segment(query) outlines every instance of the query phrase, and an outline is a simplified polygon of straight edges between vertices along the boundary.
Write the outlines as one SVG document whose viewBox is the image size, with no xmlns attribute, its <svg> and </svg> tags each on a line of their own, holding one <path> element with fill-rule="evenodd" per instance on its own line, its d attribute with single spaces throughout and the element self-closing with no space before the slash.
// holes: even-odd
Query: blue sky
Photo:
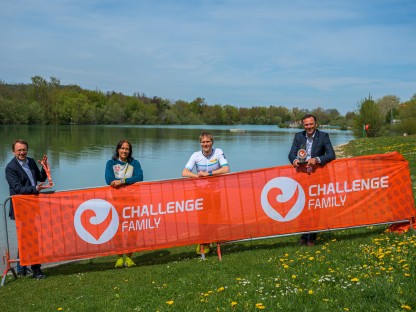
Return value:
<svg viewBox="0 0 416 312">
<path fill-rule="evenodd" d="M 179 100 L 191 101 L 198 97 L 204 98 L 208 104 L 228 104 L 239 107 L 266 106 L 270 105 L 305 108 L 337 108 L 341 114 L 356 110 L 360 101 L 370 94 L 375 100 L 386 95 L 394 95 L 407 102 L 416 91 L 416 0 L 340 0 L 336 1 L 302 0 L 283 1 L 275 0 L 157 0 L 153 1 L 129 0 L 70 0 L 66 1 L 56 0 L 0 0 L 0 80 L 9 83 L 29 83 L 32 76 L 39 75 L 49 81 L 50 76 L 58 78 L 63 85 L 76 84 L 85 89 L 120 92 L 130 96 L 137 91 L 150 97 L 157 96 L 174 101 Z"/>
</svg>

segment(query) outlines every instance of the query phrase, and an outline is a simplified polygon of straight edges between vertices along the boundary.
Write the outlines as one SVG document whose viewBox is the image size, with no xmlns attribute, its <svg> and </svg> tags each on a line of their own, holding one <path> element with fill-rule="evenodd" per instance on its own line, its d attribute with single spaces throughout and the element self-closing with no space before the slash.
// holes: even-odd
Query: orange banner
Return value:
<svg viewBox="0 0 416 312">
<path fill-rule="evenodd" d="M 15 209 L 19 251 L 22 265 L 43 263 L 187 245 L 206 242 L 218 242 L 301 232 L 323 230 L 406 220 L 416 215 L 414 206 L 410 176 L 407 161 L 398 152 L 337 160 L 308 172 L 304 170 L 298 171 L 290 166 L 284 166 L 240 172 L 214 177 L 143 182 L 117 189 L 108 186 L 90 189 L 35 195 L 16 195 L 11 198 Z"/>
</svg>

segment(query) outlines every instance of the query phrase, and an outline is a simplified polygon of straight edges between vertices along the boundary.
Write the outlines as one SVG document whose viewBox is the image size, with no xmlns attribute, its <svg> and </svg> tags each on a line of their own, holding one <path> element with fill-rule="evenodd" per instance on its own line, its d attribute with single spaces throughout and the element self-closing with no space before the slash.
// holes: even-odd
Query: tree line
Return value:
<svg viewBox="0 0 416 312">
<path fill-rule="evenodd" d="M 157 97 L 147 97 L 145 94 L 138 92 L 128 96 L 114 91 L 105 93 L 98 90 L 87 90 L 75 85 L 61 85 L 59 78 L 51 77 L 49 81 L 39 76 L 33 76 L 30 84 L 9 84 L 0 81 L 0 124 L 125 124 L 148 125 L 198 124 L 221 125 L 252 124 L 277 125 L 281 127 L 287 127 L 291 122 L 298 121 L 307 113 L 311 113 L 317 116 L 320 125 L 338 126 L 342 129 L 355 127 L 362 122 L 367 122 L 364 117 L 359 120 L 363 103 L 372 99 L 366 99 L 360 103 L 358 112 L 348 112 L 344 117 L 336 109 L 324 109 L 320 107 L 312 109 L 288 108 L 281 106 L 254 106 L 250 108 L 236 107 L 231 105 L 207 104 L 204 98 L 199 97 L 190 102 L 179 100 L 173 101 Z M 386 96 L 374 103 L 377 107 L 381 108 L 383 118 L 387 120 L 390 110 L 394 111 L 394 116 L 400 115 L 400 99 L 394 96 Z M 375 132 L 377 123 L 371 121 Z"/>
<path fill-rule="evenodd" d="M 409 101 L 401 102 L 399 98 L 395 96 L 386 96 L 381 99 L 374 101 L 370 95 L 361 102 L 354 118 L 353 128 L 355 137 L 367 136 L 368 137 L 376 137 L 391 134 L 402 134 L 407 135 L 416 134 L 416 94 L 414 94 Z"/>
</svg>

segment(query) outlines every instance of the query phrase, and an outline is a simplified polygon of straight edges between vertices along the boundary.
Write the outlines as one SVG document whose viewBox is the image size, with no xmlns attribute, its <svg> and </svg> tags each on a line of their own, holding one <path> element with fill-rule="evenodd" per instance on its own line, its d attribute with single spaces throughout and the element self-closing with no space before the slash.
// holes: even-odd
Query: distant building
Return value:
<svg viewBox="0 0 416 312">
<path fill-rule="evenodd" d="M 301 125 L 301 121 L 290 121 L 288 126 L 290 127 L 288 128 L 299 128 Z"/>
</svg>

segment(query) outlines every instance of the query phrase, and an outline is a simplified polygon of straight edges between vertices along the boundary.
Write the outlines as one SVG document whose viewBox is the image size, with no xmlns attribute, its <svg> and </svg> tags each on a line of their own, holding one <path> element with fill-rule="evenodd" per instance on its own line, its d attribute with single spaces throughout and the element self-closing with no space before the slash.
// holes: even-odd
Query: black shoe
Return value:
<svg viewBox="0 0 416 312">
<path fill-rule="evenodd" d="M 17 274 L 20 276 L 26 276 L 27 274 L 27 268 L 25 267 L 19 267 L 18 271 L 17 269 Z"/>
<path fill-rule="evenodd" d="M 46 275 L 44 275 L 40 268 L 38 269 L 33 270 L 33 275 L 32 277 L 36 279 L 45 279 L 46 277 Z"/>
</svg>

